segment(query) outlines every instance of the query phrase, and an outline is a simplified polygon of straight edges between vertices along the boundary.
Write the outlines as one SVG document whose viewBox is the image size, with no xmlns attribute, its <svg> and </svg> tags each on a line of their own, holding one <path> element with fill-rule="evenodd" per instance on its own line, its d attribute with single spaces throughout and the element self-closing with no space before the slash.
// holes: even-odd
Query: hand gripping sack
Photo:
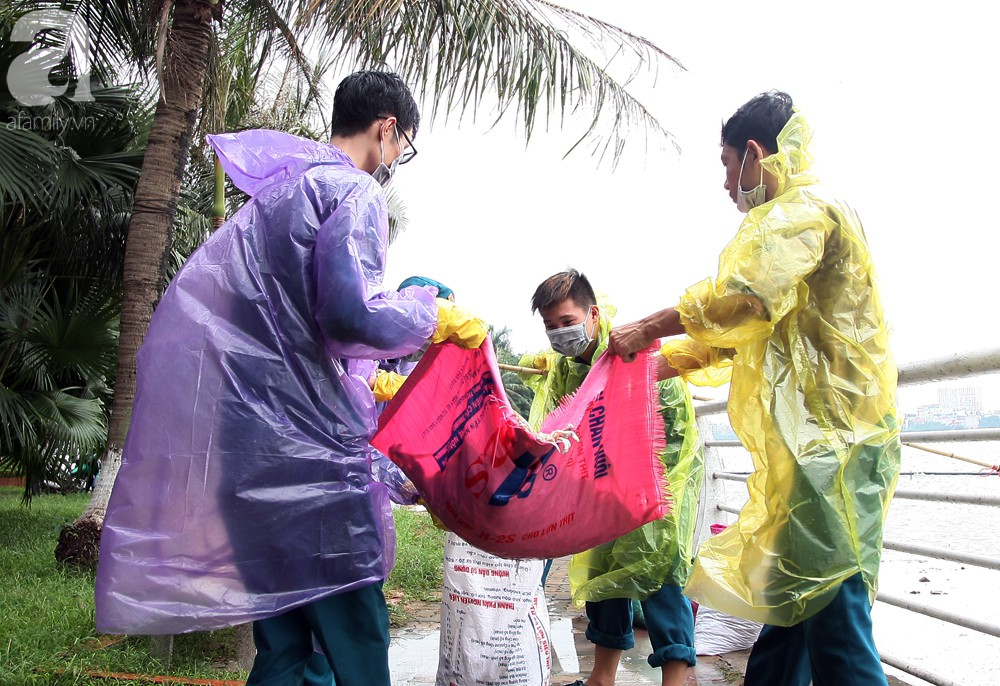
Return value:
<svg viewBox="0 0 1000 686">
<path fill-rule="evenodd" d="M 468 350 L 450 343 L 432 345 L 380 419 L 380 428 L 371 443 L 398 464 L 412 481 L 433 513 L 452 531 L 479 549 L 507 558 L 547 558 L 573 554 L 607 542 L 650 521 L 663 517 L 669 510 L 669 494 L 659 454 L 664 445 L 662 421 L 657 413 L 652 348 L 641 353 L 633 364 L 607 354 L 597 360 L 582 387 L 546 418 L 538 435 L 509 407 L 489 338 L 480 348 Z M 552 434 L 572 430 L 580 440 L 557 440 Z"/>
</svg>

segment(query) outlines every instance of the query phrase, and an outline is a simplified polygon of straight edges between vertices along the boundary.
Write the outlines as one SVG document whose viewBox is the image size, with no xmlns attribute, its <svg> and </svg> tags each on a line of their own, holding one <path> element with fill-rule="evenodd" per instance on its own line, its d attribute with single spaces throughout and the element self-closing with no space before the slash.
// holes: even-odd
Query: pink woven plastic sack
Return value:
<svg viewBox="0 0 1000 686">
<path fill-rule="evenodd" d="M 576 394 L 545 419 L 541 434 L 535 434 L 509 406 L 489 339 L 478 349 L 466 350 L 450 343 L 432 346 L 383 414 L 372 444 L 402 467 L 430 508 L 448 528 L 479 549 L 507 558 L 547 558 L 573 554 L 607 542 L 667 513 L 669 506 L 667 485 L 658 453 L 663 449 L 663 426 L 657 410 L 654 383 L 655 369 L 648 350 L 629 364 L 609 355 L 601 356 Z M 551 433 L 571 429 L 580 440 L 555 440 Z"/>
</svg>

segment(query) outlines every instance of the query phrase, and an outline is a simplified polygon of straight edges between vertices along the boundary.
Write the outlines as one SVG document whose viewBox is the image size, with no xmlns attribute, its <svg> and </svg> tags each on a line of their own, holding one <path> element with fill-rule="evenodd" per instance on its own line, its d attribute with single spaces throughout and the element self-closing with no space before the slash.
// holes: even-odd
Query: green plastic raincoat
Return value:
<svg viewBox="0 0 1000 686">
<path fill-rule="evenodd" d="M 810 130 L 801 113 L 795 113 L 778 137 L 778 151 L 761 162 L 780 182 L 774 199 L 750 211 L 720 259 L 719 274 L 688 289 L 677 307 L 688 335 L 703 348 L 728 349 L 733 355 L 732 383 L 728 407 L 733 428 L 753 458 L 755 471 L 748 481 L 749 499 L 735 524 L 701 545 L 685 594 L 711 607 L 764 623 L 789 627 L 815 614 L 830 602 L 843 581 L 860 572 L 874 597 L 881 551 L 883 522 L 899 472 L 899 441 L 895 413 L 896 370 L 889 352 L 887 331 L 873 268 L 861 222 L 850 207 L 828 196 L 811 173 Z"/>
<path fill-rule="evenodd" d="M 578 604 L 622 597 L 644 599 L 657 591 L 666 583 L 683 587 L 691 570 L 693 532 L 696 519 L 697 502 L 703 478 L 703 463 L 691 400 L 686 384 L 679 377 L 657 383 L 668 442 L 662 456 L 671 493 L 671 513 L 662 519 L 649 523 L 609 543 L 573 556 L 569 566 L 572 598 Z M 547 376 L 525 375 L 525 382 L 535 393 L 528 422 L 536 428 L 561 399 L 577 390 L 591 367 L 550 350 L 543 353 L 521 357 L 520 366 L 547 369 Z M 599 301 L 601 311 L 595 358 L 605 352 L 615 307 Z"/>
</svg>

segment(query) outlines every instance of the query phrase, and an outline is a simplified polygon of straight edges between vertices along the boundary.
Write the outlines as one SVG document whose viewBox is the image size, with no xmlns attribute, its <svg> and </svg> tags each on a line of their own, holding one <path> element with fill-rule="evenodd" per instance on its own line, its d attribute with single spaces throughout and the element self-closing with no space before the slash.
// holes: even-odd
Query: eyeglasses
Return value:
<svg viewBox="0 0 1000 686">
<path fill-rule="evenodd" d="M 413 160 L 417 156 L 417 151 L 411 139 L 401 127 L 397 118 L 396 125 L 396 129 L 408 145 L 408 147 L 402 150 L 399 159 L 398 164 L 403 165 Z M 389 119 L 392 115 L 379 115 L 377 119 Z"/>
</svg>

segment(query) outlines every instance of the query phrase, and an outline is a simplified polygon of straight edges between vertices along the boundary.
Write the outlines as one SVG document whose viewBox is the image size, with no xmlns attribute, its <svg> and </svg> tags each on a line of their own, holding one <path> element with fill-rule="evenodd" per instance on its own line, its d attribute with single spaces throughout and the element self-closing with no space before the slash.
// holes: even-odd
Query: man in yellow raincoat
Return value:
<svg viewBox="0 0 1000 686">
<path fill-rule="evenodd" d="M 787 94 L 770 91 L 744 104 L 722 128 L 722 161 L 726 169 L 726 191 L 747 217 L 720 257 L 719 275 L 690 287 L 677 305 L 611 332 L 609 350 L 627 359 L 658 337 L 688 333 L 688 338 L 669 343 L 667 359 L 685 377 L 725 362 L 733 364 L 728 413 L 734 429 L 754 460 L 754 472 L 748 481 L 749 499 L 733 526 L 701 545 L 686 593 L 705 605 L 766 624 L 751 654 L 745 681 L 746 686 L 808 685 L 886 684 L 872 636 L 869 604 L 876 591 L 884 519 L 899 472 L 899 441 L 895 413 L 896 376 L 874 270 L 861 223 L 852 208 L 830 196 L 811 172 L 811 131 Z"/>
<path fill-rule="evenodd" d="M 578 603 L 585 603 L 590 622 L 585 636 L 595 645 L 595 663 L 586 686 L 613 686 L 622 652 L 633 647 L 632 599 L 640 600 L 654 653 L 647 658 L 651 666 L 661 668 L 662 686 L 682 686 L 689 666 L 695 664 L 692 608 L 681 590 L 691 570 L 691 546 L 703 468 L 691 400 L 686 384 L 679 378 L 670 378 L 657 383 L 666 433 L 666 446 L 661 455 L 672 496 L 671 513 L 611 542 L 573 557 L 569 569 L 572 597 Z M 598 300 L 586 276 L 571 268 L 546 279 L 534 292 L 531 309 L 540 313 L 553 350 L 520 358 L 520 365 L 545 370 L 545 376 L 524 374 L 525 382 L 535 392 L 528 423 L 537 428 L 562 399 L 580 388 L 595 359 L 605 351 L 615 307 Z M 661 373 L 666 374 L 670 369 L 663 363 Z"/>
</svg>

